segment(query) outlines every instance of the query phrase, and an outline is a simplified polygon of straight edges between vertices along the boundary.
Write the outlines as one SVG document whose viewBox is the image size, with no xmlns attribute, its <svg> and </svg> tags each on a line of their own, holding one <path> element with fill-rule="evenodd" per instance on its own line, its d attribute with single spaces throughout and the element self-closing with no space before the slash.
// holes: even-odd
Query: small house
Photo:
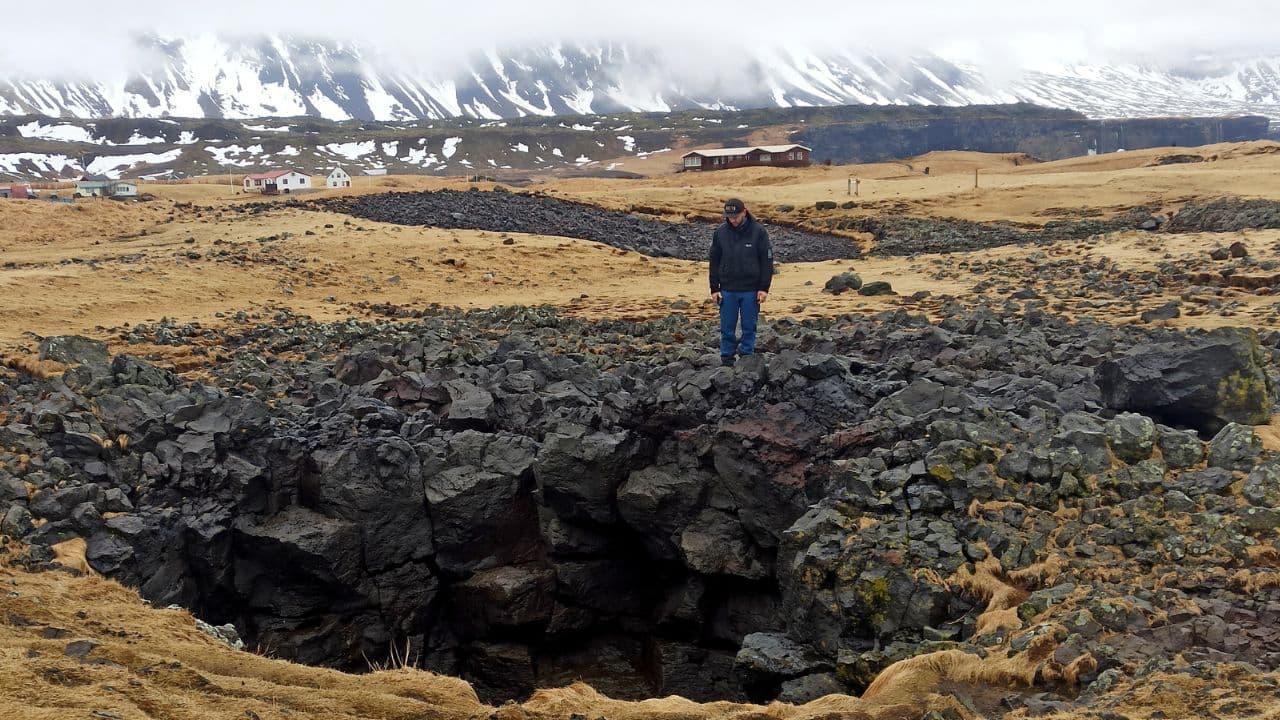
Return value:
<svg viewBox="0 0 1280 720">
<path fill-rule="evenodd" d="M 257 191 L 263 194 L 276 194 L 281 193 L 288 194 L 297 190 L 304 190 L 312 188 L 310 176 L 291 170 L 275 170 L 264 173 L 246 175 L 243 180 L 243 190 L 248 191 Z"/>
<path fill-rule="evenodd" d="M 28 184 L 15 184 L 8 186 L 0 186 L 0 199 L 31 199 L 37 197 L 36 193 Z"/>
<path fill-rule="evenodd" d="M 136 182 L 125 180 L 114 179 L 101 175 L 87 175 L 76 181 L 75 196 L 82 197 L 129 198 L 138 196 L 138 186 Z"/>
<path fill-rule="evenodd" d="M 682 171 L 714 170 L 758 166 L 787 167 L 805 167 L 811 164 L 811 149 L 803 145 L 778 145 L 721 148 L 692 151 L 683 155 Z"/>
<path fill-rule="evenodd" d="M 349 174 L 340 167 L 336 167 L 327 177 L 326 184 L 327 188 L 338 188 L 351 187 L 351 178 Z"/>
</svg>

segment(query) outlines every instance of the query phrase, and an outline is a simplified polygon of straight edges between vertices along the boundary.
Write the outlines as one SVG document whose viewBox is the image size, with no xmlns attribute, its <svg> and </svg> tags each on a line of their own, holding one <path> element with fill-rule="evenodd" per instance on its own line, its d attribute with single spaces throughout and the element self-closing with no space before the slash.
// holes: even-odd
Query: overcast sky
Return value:
<svg viewBox="0 0 1280 720">
<path fill-rule="evenodd" d="M 1132 60 L 1173 64 L 1195 55 L 1280 55 L 1274 13 L 1263 8 L 1275 0 L 1084 0 L 1045 2 L 1037 0 L 729 0 L 636 0 L 624 4 L 611 0 L 495 0 L 432 2 L 369 0 L 225 0 L 197 5 L 176 0 L 126 0 L 118 3 L 66 0 L 46 11 L 20 6 L 0 23 L 0 80 L 26 66 L 37 74 L 122 67 L 137 60 L 130 52 L 131 39 L 144 32 L 181 36 L 211 31 L 227 34 L 276 33 L 354 40 L 388 55 L 413 58 L 426 64 L 480 48 L 532 41 L 613 39 L 651 42 L 675 48 L 703 47 L 689 57 L 710 53 L 730 65 L 737 45 L 770 42 L 781 33 L 789 45 L 888 54 L 930 52 L 980 63 L 1030 65 L 1053 62 Z"/>
</svg>

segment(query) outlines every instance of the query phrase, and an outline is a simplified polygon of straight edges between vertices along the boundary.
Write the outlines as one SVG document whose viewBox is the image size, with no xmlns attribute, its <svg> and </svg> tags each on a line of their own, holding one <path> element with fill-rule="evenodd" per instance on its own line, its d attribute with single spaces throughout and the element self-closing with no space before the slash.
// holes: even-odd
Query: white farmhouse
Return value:
<svg viewBox="0 0 1280 720">
<path fill-rule="evenodd" d="M 339 166 L 328 175 L 326 183 L 328 188 L 338 188 L 351 187 L 351 178 L 349 174 Z"/>
<path fill-rule="evenodd" d="M 257 190 L 263 194 L 291 193 L 296 190 L 312 189 L 310 176 L 291 170 L 275 170 L 265 173 L 246 175 L 243 181 L 243 187 L 245 191 Z"/>
</svg>

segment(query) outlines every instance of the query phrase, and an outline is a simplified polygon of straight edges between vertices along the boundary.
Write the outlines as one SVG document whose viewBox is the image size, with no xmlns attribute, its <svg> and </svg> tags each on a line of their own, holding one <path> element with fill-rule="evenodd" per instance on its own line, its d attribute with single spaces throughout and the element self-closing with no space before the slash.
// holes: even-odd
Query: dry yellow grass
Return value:
<svg viewBox="0 0 1280 720">
<path fill-rule="evenodd" d="M 159 200 L 131 205 L 98 199 L 69 205 L 35 202 L 0 202 L 0 311 L 8 320 L 0 329 L 0 349 L 30 349 L 33 334 L 93 333 L 165 317 L 217 325 L 220 314 L 288 308 L 323 320 L 360 314 L 353 302 L 389 303 L 419 307 L 435 302 L 472 308 L 511 303 L 552 303 L 581 316 L 646 317 L 668 313 L 672 300 L 689 300 L 694 314 L 712 315 L 705 300 L 704 264 L 645 258 L 593 243 L 542 236 L 514 236 L 515 245 L 503 245 L 498 233 L 399 227 L 282 207 L 264 214 L 236 214 L 231 206 L 263 199 L 211 184 L 145 185 Z M 713 216 L 722 197 L 743 196 L 759 216 L 781 218 L 774 208 L 786 202 L 805 209 L 802 222 L 821 220 L 812 202 L 842 195 L 849 175 L 864 177 L 862 202 L 895 204 L 896 211 L 974 218 L 1044 219 L 1044 209 L 1083 208 L 1105 214 L 1141 201 L 1162 205 L 1191 198 L 1231 194 L 1280 196 L 1280 186 L 1271 181 L 1280 167 L 1276 144 L 1256 143 L 1194 150 L 1221 159 L 1201 164 L 1147 167 L 1164 149 L 1024 166 L 1019 156 L 937 152 L 901 163 L 798 169 L 757 168 L 660 176 L 644 180 L 563 180 L 538 187 L 552 194 L 619 208 L 647 205 L 672 216 Z M 921 290 L 966 298 L 973 284 L 962 272 L 950 279 L 934 279 L 934 261 L 953 266 L 962 255 L 787 264 L 778 278 L 765 315 L 808 317 L 846 312 L 872 312 L 900 305 L 900 298 L 823 295 L 821 285 L 837 272 L 855 268 L 866 281 L 887 280 L 902 297 Z M 1042 249 L 1051 258 L 1109 259 L 1132 269 L 1151 269 L 1168 253 L 1192 254 L 1236 236 L 1161 236 L 1158 249 L 1145 234 L 1132 233 Z M 309 196 L 471 186 L 462 178 L 363 178 L 351 191 L 323 190 Z M 1239 317 L 1266 310 L 1272 299 L 1233 288 L 1226 293 L 1246 305 Z M 1167 324 L 1185 326 L 1232 322 L 1213 315 L 1184 316 Z M 1256 251 L 1274 244 L 1280 231 L 1248 233 Z M 1018 258 L 1024 248 L 1001 248 L 977 254 L 984 259 Z M 1119 306 L 1090 313 L 1130 322 L 1134 311 Z M 982 167 L 984 187 L 976 192 L 967 187 L 973 167 Z M 911 307 L 927 314 L 938 305 L 927 300 Z M 215 207 L 200 213 L 174 202 Z M 288 232 L 285 241 L 262 240 Z"/>
</svg>

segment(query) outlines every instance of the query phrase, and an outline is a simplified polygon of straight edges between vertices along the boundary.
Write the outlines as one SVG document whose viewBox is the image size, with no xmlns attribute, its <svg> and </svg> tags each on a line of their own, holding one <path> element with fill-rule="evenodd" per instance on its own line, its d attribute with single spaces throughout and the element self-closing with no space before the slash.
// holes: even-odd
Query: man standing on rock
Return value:
<svg viewBox="0 0 1280 720">
<path fill-rule="evenodd" d="M 725 222 L 715 230 L 711 243 L 709 275 L 711 297 L 719 306 L 721 334 L 720 352 L 722 365 L 733 366 L 736 355 L 749 355 L 754 353 L 759 306 L 766 301 L 772 280 L 773 266 L 772 252 L 768 233 L 747 210 L 741 200 L 731 199 L 724 204 Z M 739 339 L 736 333 L 740 319 L 742 335 Z"/>
</svg>

